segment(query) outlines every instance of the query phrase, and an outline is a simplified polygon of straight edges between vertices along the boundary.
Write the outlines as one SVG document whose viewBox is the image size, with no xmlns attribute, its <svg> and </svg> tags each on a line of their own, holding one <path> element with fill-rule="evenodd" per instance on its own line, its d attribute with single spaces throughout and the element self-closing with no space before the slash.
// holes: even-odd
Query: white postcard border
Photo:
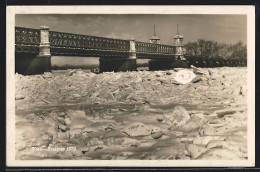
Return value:
<svg viewBox="0 0 260 172">
<path fill-rule="evenodd" d="M 175 166 L 184 167 L 238 167 L 255 166 L 255 6 L 246 6 L 194 6 L 130 6 L 7 6 L 6 34 L 7 46 L 6 69 L 6 86 L 7 90 L 6 99 L 7 104 L 6 105 L 7 110 L 6 119 L 7 132 L 6 153 L 7 166 L 11 167 L 16 166 L 36 167 L 39 166 L 58 167 L 75 166 L 80 167 L 84 166 L 106 167 L 110 166 L 127 167 L 133 166 L 138 167 L 177 167 Z M 165 160 L 29 160 L 15 160 L 15 62 L 14 57 L 15 51 L 14 46 L 15 14 L 243 14 L 247 15 L 247 39 L 248 67 L 247 66 L 248 91 L 248 160 Z"/>
</svg>

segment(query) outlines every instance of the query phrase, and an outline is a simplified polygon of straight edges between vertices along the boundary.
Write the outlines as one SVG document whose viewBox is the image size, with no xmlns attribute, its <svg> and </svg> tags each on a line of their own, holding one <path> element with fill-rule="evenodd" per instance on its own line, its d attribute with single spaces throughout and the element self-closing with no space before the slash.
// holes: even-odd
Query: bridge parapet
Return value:
<svg viewBox="0 0 260 172">
<path fill-rule="evenodd" d="M 125 51 L 129 51 L 129 41 L 125 40 L 116 39 L 100 37 L 84 35 L 68 33 L 52 31 L 50 31 L 50 45 L 53 47 L 59 47 L 57 46 L 65 47 L 69 47 L 91 49 L 95 49 L 95 50 L 99 49 L 106 50 Z"/>
<path fill-rule="evenodd" d="M 142 42 L 136 42 L 136 48 L 137 52 L 143 53 L 156 54 L 167 54 L 171 55 L 175 54 L 175 46 L 166 45 L 150 43 Z"/>
<path fill-rule="evenodd" d="M 15 43 L 18 44 L 25 45 L 38 46 L 40 43 L 40 30 L 38 29 L 25 28 L 19 27 L 15 27 Z"/>
<path fill-rule="evenodd" d="M 144 58 L 150 56 L 154 56 L 154 58 L 163 57 L 174 57 L 174 56 L 176 52 L 176 47 L 174 46 L 159 44 L 150 43 L 142 42 L 136 42 L 136 49 L 137 57 Z"/>
<path fill-rule="evenodd" d="M 40 39 L 40 30 L 38 29 L 27 28 L 19 27 L 15 27 L 15 51 L 18 52 L 23 52 L 35 54 L 36 52 L 36 55 L 39 51 Z"/>
</svg>

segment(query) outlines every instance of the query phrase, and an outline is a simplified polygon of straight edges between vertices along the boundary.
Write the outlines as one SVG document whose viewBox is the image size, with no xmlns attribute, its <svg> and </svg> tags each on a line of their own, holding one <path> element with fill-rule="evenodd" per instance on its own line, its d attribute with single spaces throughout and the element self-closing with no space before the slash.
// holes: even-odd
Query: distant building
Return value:
<svg viewBox="0 0 260 172">
<path fill-rule="evenodd" d="M 150 39 L 150 43 L 159 44 L 160 44 L 160 38 L 156 36 L 155 24 L 154 26 L 154 34 Z"/>
</svg>

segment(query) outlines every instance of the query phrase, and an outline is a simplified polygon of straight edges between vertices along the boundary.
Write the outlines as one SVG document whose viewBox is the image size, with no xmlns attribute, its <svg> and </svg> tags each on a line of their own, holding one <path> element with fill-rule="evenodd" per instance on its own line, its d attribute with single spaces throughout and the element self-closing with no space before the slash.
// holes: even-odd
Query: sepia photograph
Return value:
<svg viewBox="0 0 260 172">
<path fill-rule="evenodd" d="M 34 6 L 22 7 L 14 6 L 7 8 L 7 48 L 7 125 L 7 159 L 10 166 L 157 166 L 254 166 L 254 124 L 254 57 L 254 16 L 254 6 L 200 6 L 178 6 L 116 6 L 40 7 Z"/>
</svg>

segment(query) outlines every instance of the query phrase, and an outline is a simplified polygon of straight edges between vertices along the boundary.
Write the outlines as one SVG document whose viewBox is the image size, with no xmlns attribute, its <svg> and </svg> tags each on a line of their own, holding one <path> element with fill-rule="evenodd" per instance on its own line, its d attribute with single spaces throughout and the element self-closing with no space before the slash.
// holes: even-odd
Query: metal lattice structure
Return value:
<svg viewBox="0 0 260 172">
<path fill-rule="evenodd" d="M 129 55 L 129 47 L 130 45 L 129 40 L 114 39 L 110 38 L 101 37 L 85 35 L 68 33 L 63 32 L 49 31 L 49 35 L 50 49 L 51 55 L 84 56 L 110 57 L 116 57 L 127 58 Z M 16 52 L 21 52 L 36 53 L 39 51 L 40 39 L 40 29 L 32 29 L 28 28 L 16 27 L 15 30 L 15 36 Z M 175 53 L 176 47 L 174 46 L 158 44 L 149 43 L 141 42 L 135 42 L 136 54 L 137 58 L 154 58 L 173 57 Z"/>
<path fill-rule="evenodd" d="M 176 47 L 174 46 L 158 44 L 150 43 L 140 42 L 136 42 L 136 53 L 138 58 L 150 58 L 150 59 L 154 58 L 173 57 L 175 53 Z"/>
<path fill-rule="evenodd" d="M 54 55 L 66 55 L 99 56 L 113 56 L 128 57 L 129 47 L 129 41 L 116 39 L 107 38 L 92 36 L 76 34 L 67 33 L 50 31 L 49 34 L 51 50 L 51 54 Z"/>
<path fill-rule="evenodd" d="M 38 48 L 40 44 L 40 30 L 38 29 L 25 28 L 19 27 L 15 27 L 15 45 L 16 43 L 15 51 L 18 52 L 39 53 L 37 52 L 39 52 L 39 48 Z"/>
</svg>

